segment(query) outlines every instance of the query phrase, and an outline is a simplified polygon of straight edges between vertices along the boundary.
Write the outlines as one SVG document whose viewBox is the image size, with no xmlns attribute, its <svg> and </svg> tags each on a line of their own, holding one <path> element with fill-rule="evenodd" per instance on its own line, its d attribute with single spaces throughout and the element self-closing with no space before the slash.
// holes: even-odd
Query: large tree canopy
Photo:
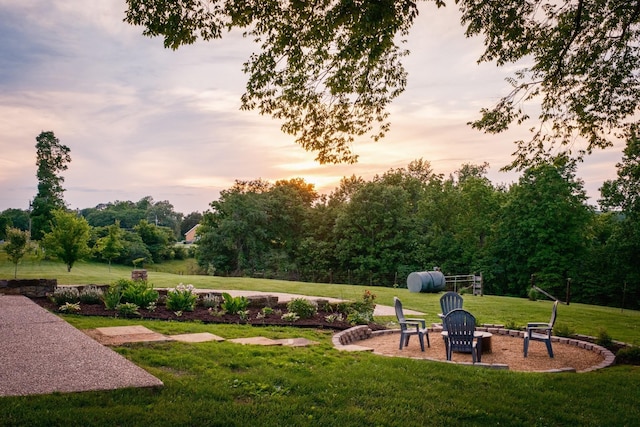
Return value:
<svg viewBox="0 0 640 427">
<path fill-rule="evenodd" d="M 407 75 L 399 59 L 408 52 L 396 44 L 396 35 L 406 35 L 417 13 L 417 5 L 412 1 L 378 0 L 374 2 L 323 0 L 309 1 L 253 0 L 246 1 L 192 0 L 127 0 L 128 7 L 126 22 L 145 27 L 144 34 L 150 36 L 164 36 L 164 46 L 175 50 L 181 45 L 193 43 L 200 37 L 206 40 L 221 38 L 223 29 L 241 28 L 260 45 L 261 52 L 252 55 L 244 65 L 244 71 L 249 75 L 246 92 L 242 97 L 242 109 L 254 109 L 283 121 L 282 130 L 297 137 L 296 141 L 307 150 L 316 152 L 320 163 L 355 162 L 358 157 L 349 148 L 356 137 L 368 134 L 377 141 L 388 129 L 386 106 L 404 90 Z"/>
<path fill-rule="evenodd" d="M 125 19 L 129 24 L 145 26 L 144 35 L 163 36 L 165 46 L 173 49 L 203 39 L 221 38 L 224 29 L 241 28 L 260 45 L 260 50 L 245 63 L 244 71 L 249 75 L 246 92 L 242 97 L 242 109 L 254 109 L 282 120 L 282 130 L 295 136 L 304 149 L 315 151 L 320 162 L 354 162 L 358 157 L 349 148 L 356 137 L 368 134 L 377 140 L 389 129 L 387 105 L 404 90 L 407 75 L 399 59 L 407 53 L 397 45 L 410 30 L 418 11 L 417 1 L 408 0 L 324 0 L 306 1 L 284 0 L 127 0 L 128 8 Z M 640 1 L 620 0 L 594 1 L 578 0 L 424 0 L 440 6 L 456 4 L 467 36 L 484 36 L 485 50 L 478 61 L 494 61 L 500 66 L 516 63 L 522 67 L 509 81 L 513 90 L 492 107 L 483 109 L 481 118 L 471 123 L 475 127 L 491 133 L 503 131 L 515 122 L 520 124 L 529 121 L 528 105 L 539 112 L 529 138 L 518 141 L 512 168 L 524 169 L 532 164 L 546 161 L 562 152 L 579 158 L 595 149 L 609 147 L 615 139 L 626 134 L 638 111 L 640 63 L 638 53 L 640 34 Z"/>
</svg>

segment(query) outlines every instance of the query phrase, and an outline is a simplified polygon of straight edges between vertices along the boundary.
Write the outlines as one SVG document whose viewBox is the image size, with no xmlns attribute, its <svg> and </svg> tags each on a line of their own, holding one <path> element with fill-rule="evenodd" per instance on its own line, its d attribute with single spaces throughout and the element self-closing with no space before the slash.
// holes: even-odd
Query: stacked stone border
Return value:
<svg viewBox="0 0 640 427">
<path fill-rule="evenodd" d="M 371 352 L 378 355 L 389 356 L 378 352 L 371 348 L 363 346 L 357 344 L 358 342 L 375 336 L 395 334 L 401 333 L 399 329 L 394 329 L 377 331 L 373 331 L 366 325 L 361 325 L 339 332 L 332 337 L 333 347 L 340 351 L 350 351 L 354 352 L 361 351 Z M 599 364 L 578 372 L 589 372 L 608 367 L 615 363 L 615 355 L 609 350 L 601 346 L 588 341 L 594 337 L 582 336 L 585 340 L 552 336 L 552 342 L 556 342 L 575 346 L 586 350 L 595 352 L 603 356 L 604 360 Z M 524 331 L 506 329 L 501 325 L 484 325 L 475 329 L 479 331 L 488 332 L 497 335 L 501 335 L 510 336 L 516 338 L 524 338 Z M 425 360 L 483 367 L 494 369 L 508 370 L 509 366 L 505 364 L 494 364 L 444 361 L 432 358 L 413 358 L 419 360 Z M 544 371 L 535 371 L 546 373 L 571 372 L 576 372 L 575 368 L 563 368 Z M 441 332 L 441 327 L 435 325 L 428 329 L 429 332 Z"/>
<path fill-rule="evenodd" d="M 54 292 L 57 286 L 57 279 L 0 279 L 0 294 L 5 295 L 21 295 L 29 297 L 44 297 Z"/>
</svg>

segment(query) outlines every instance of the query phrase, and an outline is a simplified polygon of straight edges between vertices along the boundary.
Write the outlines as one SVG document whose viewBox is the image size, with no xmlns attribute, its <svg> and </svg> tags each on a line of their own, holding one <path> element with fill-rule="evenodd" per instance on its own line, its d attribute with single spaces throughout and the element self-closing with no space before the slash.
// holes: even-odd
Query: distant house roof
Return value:
<svg viewBox="0 0 640 427">
<path fill-rule="evenodd" d="M 195 231 L 200 225 L 201 224 L 196 224 L 189 230 L 185 233 L 185 243 L 193 243 L 196 239 Z"/>
</svg>

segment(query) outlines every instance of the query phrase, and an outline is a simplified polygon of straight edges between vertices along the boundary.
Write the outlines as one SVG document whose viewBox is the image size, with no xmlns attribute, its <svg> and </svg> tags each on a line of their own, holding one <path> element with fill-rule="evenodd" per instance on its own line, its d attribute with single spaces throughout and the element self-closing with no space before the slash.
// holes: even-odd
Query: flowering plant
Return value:
<svg viewBox="0 0 640 427">
<path fill-rule="evenodd" d="M 194 291 L 195 288 L 190 284 L 185 286 L 181 283 L 174 289 L 170 289 L 167 294 L 166 302 L 165 303 L 167 308 L 173 311 L 193 311 L 195 307 L 198 296 Z"/>
</svg>

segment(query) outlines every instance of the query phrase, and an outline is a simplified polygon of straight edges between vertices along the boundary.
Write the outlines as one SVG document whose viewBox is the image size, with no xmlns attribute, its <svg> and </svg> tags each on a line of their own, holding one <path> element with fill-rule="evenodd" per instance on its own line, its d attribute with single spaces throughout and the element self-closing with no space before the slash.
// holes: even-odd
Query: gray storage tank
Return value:
<svg viewBox="0 0 640 427">
<path fill-rule="evenodd" d="M 408 275 L 407 280 L 407 286 L 410 292 L 416 293 L 420 292 L 427 293 L 434 293 L 439 292 L 445 289 L 445 278 L 442 272 L 435 270 L 436 271 L 413 272 Z"/>
</svg>

